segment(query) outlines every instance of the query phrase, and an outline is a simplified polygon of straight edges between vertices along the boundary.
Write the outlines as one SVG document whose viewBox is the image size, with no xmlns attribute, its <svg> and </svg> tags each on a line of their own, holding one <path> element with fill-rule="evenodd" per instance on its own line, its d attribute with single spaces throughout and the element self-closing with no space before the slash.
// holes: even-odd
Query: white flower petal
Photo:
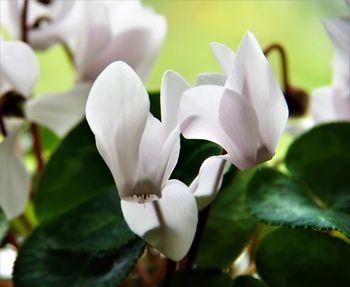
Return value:
<svg viewBox="0 0 350 287">
<path fill-rule="evenodd" d="M 210 44 L 213 53 L 223 70 L 225 74 L 225 75 L 229 75 L 233 66 L 233 65 L 235 58 L 235 54 L 230 48 L 225 45 L 220 43 L 213 42 Z"/>
<path fill-rule="evenodd" d="M 177 73 L 173 71 L 168 71 L 163 74 L 161 89 L 161 112 L 162 122 L 164 125 L 168 136 L 177 125 L 178 123 L 178 111 L 181 98 L 185 90 L 189 89 L 189 85 L 186 80 Z"/>
<path fill-rule="evenodd" d="M 213 201 L 217 194 L 217 192 L 221 185 L 223 176 L 223 169 L 225 165 L 226 161 L 225 157 L 221 156 L 213 156 L 206 159 L 202 164 L 198 175 L 190 185 L 190 189 L 195 197 L 197 204 L 198 210 L 201 210 L 207 206 Z M 215 188 L 220 172 L 221 174 L 217 188 Z"/>
<path fill-rule="evenodd" d="M 38 76 L 38 63 L 36 58 L 33 52 L 30 47 L 26 44 L 17 40 L 12 42 L 0 42 L 0 70 L 2 81 L 0 82 L 7 82 L 7 85 L 13 89 L 19 92 L 24 96 L 28 96 L 35 84 Z M 3 87 L 0 87 L 0 92 L 3 93 Z"/>
<path fill-rule="evenodd" d="M 16 151 L 17 138 L 19 130 L 18 127 L 14 132 L 10 133 L 0 144 L 0 205 L 8 219 L 14 218 L 22 213 L 25 207 L 29 195 L 30 187 L 30 177 L 25 167 L 23 162 L 18 155 Z"/>
<path fill-rule="evenodd" d="M 91 87 L 91 83 L 79 83 L 71 90 L 65 93 L 46 95 L 33 98 L 27 101 L 25 107 L 25 114 L 28 119 L 34 122 L 47 127 L 55 132 L 58 136 L 62 137 L 68 133 L 71 129 L 84 118 L 86 101 Z"/>
<path fill-rule="evenodd" d="M 252 33 L 248 32 L 244 36 L 237 53 L 234 67 L 228 79 L 228 84 L 232 89 L 245 97 L 251 104 L 255 111 L 259 125 L 259 141 L 262 147 L 266 149 L 269 153 L 274 154 L 278 140 L 286 124 L 288 116 L 288 108 L 282 92 L 275 78 L 271 67 L 263 53 L 257 41 Z"/>
<path fill-rule="evenodd" d="M 321 88 L 314 90 L 311 96 L 311 101 L 310 106 L 312 115 L 316 123 L 326 121 L 331 121 L 336 119 L 336 113 L 333 100 L 334 100 L 333 95 L 333 89 L 330 87 L 323 87 L 325 88 Z"/>
<path fill-rule="evenodd" d="M 258 123 L 255 112 L 248 102 L 248 101 L 238 94 L 230 90 L 225 90 L 224 94 L 221 101 L 219 111 L 219 120 L 223 130 L 225 131 L 230 141 L 230 145 L 225 148 L 232 163 L 240 169 L 245 169 L 256 165 L 257 161 L 258 137 Z"/>
<path fill-rule="evenodd" d="M 202 139 L 214 142 L 220 145 L 225 149 L 229 146 L 229 142 L 219 122 L 219 108 L 221 99 L 225 89 L 226 88 L 212 85 L 205 85 L 192 88 L 184 92 L 180 103 L 179 114 L 179 120 L 181 123 L 181 131 L 185 138 L 192 139 Z"/>
<path fill-rule="evenodd" d="M 115 62 L 111 64 L 102 72 L 94 83 L 88 98 L 86 108 L 86 117 L 91 129 L 95 135 L 99 150 L 102 156 L 108 165 L 113 175 L 119 190 L 123 190 L 125 183 L 131 184 L 135 183 L 135 178 L 139 163 L 139 149 L 142 135 L 144 131 L 149 114 L 149 100 L 148 95 L 141 81 L 133 70 L 126 64 L 122 62 Z"/>
<path fill-rule="evenodd" d="M 196 79 L 196 86 L 203 85 L 213 85 L 224 86 L 226 81 L 226 75 L 218 73 L 202 73 L 198 75 Z"/>
<path fill-rule="evenodd" d="M 137 204 L 121 200 L 122 212 L 127 223 L 131 230 L 144 239 L 152 246 L 156 248 L 161 252 L 174 261 L 179 261 L 185 256 L 189 249 L 193 240 L 195 234 L 197 222 L 197 209 L 195 199 L 187 186 L 180 182 L 175 180 L 170 180 L 162 191 L 162 198 L 155 202 L 149 202 L 142 204 Z M 156 203 L 159 207 L 160 213 L 162 219 L 160 221 L 154 206 Z"/>
</svg>

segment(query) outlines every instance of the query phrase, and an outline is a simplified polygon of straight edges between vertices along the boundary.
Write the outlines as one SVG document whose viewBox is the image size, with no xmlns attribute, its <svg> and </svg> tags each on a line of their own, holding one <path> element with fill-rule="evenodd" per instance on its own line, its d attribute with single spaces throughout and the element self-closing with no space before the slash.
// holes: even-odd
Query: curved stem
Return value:
<svg viewBox="0 0 350 287">
<path fill-rule="evenodd" d="M 266 56 L 272 51 L 274 50 L 278 51 L 281 59 L 281 64 L 283 83 L 285 92 L 287 92 L 289 88 L 288 68 L 287 59 L 285 51 L 282 45 L 277 43 L 273 43 L 264 49 L 264 51 L 263 51 Z"/>
<path fill-rule="evenodd" d="M 0 133 L 5 137 L 6 137 L 8 133 L 7 132 L 7 131 L 3 118 L 1 110 L 0 111 Z"/>
<path fill-rule="evenodd" d="M 28 43 L 28 35 L 27 24 L 28 12 L 28 8 L 29 0 L 24 0 L 23 5 L 23 7 L 21 15 L 21 40 L 26 43 Z"/>
</svg>

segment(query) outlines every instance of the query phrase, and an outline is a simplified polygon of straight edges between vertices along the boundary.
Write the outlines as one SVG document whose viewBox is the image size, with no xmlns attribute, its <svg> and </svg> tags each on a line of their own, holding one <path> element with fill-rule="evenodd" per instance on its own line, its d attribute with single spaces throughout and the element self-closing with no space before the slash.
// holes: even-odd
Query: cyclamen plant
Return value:
<svg viewBox="0 0 350 287">
<path fill-rule="evenodd" d="M 173 286 L 242 286 L 299 287 L 350 286 L 348 264 L 350 257 L 350 211 L 348 171 L 350 167 L 349 79 L 350 55 L 350 23 L 348 18 L 329 19 L 323 22 L 335 49 L 332 86 L 315 90 L 311 95 L 312 128 L 293 140 L 284 157 L 274 155 L 286 130 L 288 117 L 304 115 L 308 96 L 304 90 L 291 86 L 287 77 L 287 56 L 282 45 L 274 42 L 263 50 L 252 32 L 246 32 L 235 52 L 224 44 L 213 42 L 210 47 L 223 73 L 200 73 L 193 87 L 177 71 L 164 72 L 159 92 L 147 92 L 144 84 L 164 39 L 167 26 L 165 18 L 137 1 L 100 1 L 10 0 L 1 2 L 1 23 L 8 34 L 0 43 L 0 231 L 1 249 L 16 248 L 17 256 L 13 271 L 8 279 L 0 268 L 0 287 L 4 283 L 20 287 L 49 286 Z M 34 86 L 41 73 L 34 50 L 44 50 L 57 44 L 62 46 L 76 73 L 74 88 L 64 93 L 34 96 Z M 266 56 L 275 49 L 282 55 L 282 90 L 275 77 Z M 42 127 L 50 128 L 57 136 L 57 147 L 44 153 Z M 38 168 L 29 168 L 28 161 L 33 154 Z M 25 143 L 29 133 L 32 138 L 31 146 Z M 0 266 L 7 266 L 3 261 L 0 248 Z M 316 122 L 333 120 L 320 126 Z"/>
</svg>

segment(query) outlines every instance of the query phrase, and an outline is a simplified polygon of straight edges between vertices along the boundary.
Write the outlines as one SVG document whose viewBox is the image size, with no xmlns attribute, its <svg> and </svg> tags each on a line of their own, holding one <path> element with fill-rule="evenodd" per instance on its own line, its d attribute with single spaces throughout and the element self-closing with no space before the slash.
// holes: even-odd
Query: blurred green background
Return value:
<svg viewBox="0 0 350 287">
<path fill-rule="evenodd" d="M 349 11 L 343 0 L 332 0 L 328 1 L 318 0 L 313 1 L 305 0 L 291 0 L 287 1 L 273 0 L 250 1 L 248 0 L 214 1 L 143 0 L 144 5 L 152 7 L 157 13 L 165 15 L 168 21 L 168 33 L 164 44 L 147 83 L 148 90 L 158 90 L 163 72 L 169 69 L 175 70 L 184 76 L 192 84 L 198 73 L 208 71 L 221 71 L 214 58 L 209 47 L 210 42 L 215 41 L 223 43 L 236 50 L 243 35 L 248 30 L 254 33 L 263 48 L 273 42 L 281 43 L 286 48 L 288 59 L 291 83 L 309 91 L 319 86 L 329 84 L 331 80 L 331 64 L 333 49 L 330 41 L 322 25 L 322 18 L 348 15 Z M 47 52 L 38 52 L 42 72 L 36 90 L 38 94 L 50 92 L 65 91 L 74 84 L 74 74 L 64 56 L 64 51 L 56 45 Z M 278 56 L 274 53 L 268 57 L 274 68 L 276 75 L 279 75 L 279 67 Z"/>
</svg>

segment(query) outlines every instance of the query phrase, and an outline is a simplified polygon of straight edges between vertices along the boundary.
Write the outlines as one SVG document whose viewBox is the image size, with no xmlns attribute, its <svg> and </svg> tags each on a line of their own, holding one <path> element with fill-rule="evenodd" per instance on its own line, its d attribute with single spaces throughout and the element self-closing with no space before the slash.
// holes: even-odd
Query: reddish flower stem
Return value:
<svg viewBox="0 0 350 287">
<path fill-rule="evenodd" d="M 286 54 L 284 49 L 282 45 L 277 43 L 273 43 L 265 48 L 263 51 L 266 56 L 268 56 L 269 53 L 275 50 L 278 51 L 281 59 L 282 78 L 285 92 L 287 92 L 289 89 L 289 83 L 288 66 Z"/>
</svg>

